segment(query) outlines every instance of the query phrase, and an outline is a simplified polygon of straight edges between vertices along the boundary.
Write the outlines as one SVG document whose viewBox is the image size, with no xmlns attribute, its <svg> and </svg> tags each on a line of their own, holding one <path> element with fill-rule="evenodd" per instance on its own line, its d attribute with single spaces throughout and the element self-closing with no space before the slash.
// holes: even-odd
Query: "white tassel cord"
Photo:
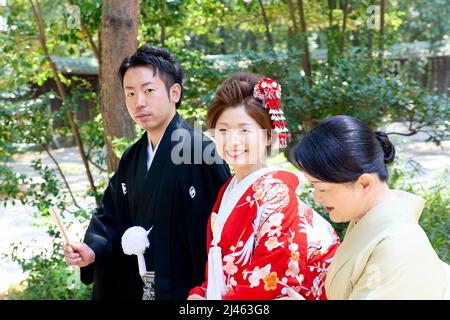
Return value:
<svg viewBox="0 0 450 320">
<path fill-rule="evenodd" d="M 209 251 L 208 256 L 208 282 L 207 286 L 206 295 L 207 300 L 222 300 L 222 296 L 226 293 L 225 283 L 225 279 L 223 271 L 222 257 L 221 248 L 218 246 L 212 246 Z"/>
</svg>

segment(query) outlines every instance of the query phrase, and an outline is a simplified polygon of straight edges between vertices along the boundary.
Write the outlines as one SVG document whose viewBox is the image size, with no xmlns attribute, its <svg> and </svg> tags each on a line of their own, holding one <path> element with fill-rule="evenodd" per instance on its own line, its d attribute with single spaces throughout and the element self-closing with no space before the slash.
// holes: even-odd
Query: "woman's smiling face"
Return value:
<svg viewBox="0 0 450 320">
<path fill-rule="evenodd" d="M 248 114 L 243 106 L 226 108 L 222 113 L 216 122 L 214 137 L 219 155 L 230 165 L 236 170 L 261 163 L 265 163 L 267 155 L 268 137 L 267 132 Z"/>
</svg>

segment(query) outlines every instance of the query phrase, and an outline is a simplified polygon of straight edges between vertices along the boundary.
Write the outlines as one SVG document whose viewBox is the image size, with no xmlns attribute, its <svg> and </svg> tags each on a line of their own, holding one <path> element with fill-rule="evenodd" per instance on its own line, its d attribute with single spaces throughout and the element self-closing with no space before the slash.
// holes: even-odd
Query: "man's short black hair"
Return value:
<svg viewBox="0 0 450 320">
<path fill-rule="evenodd" d="M 183 94 L 183 88 L 184 72 L 182 67 L 175 57 L 166 49 L 162 48 L 159 48 L 147 45 L 143 45 L 133 54 L 124 59 L 119 69 L 119 75 L 123 86 L 123 80 L 126 72 L 129 68 L 143 66 L 148 66 L 154 70 L 154 75 L 158 75 L 165 84 L 168 93 L 173 84 L 178 83 L 181 87 L 181 92 L 180 99 L 176 104 L 176 109 L 180 106 Z"/>
</svg>

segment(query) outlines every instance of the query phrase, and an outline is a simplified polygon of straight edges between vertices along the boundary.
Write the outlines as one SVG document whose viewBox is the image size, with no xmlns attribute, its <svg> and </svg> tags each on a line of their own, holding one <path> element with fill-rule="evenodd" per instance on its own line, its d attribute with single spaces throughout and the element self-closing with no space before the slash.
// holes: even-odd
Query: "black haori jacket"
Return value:
<svg viewBox="0 0 450 320">
<path fill-rule="evenodd" d="M 93 299 L 142 299 L 143 289 L 143 282 L 139 274 L 137 257 L 124 254 L 121 244 L 121 237 L 126 230 L 133 226 L 140 226 L 147 230 L 154 226 L 149 235 L 150 246 L 145 253 L 147 271 L 155 270 L 155 292 L 157 300 L 178 299 L 186 299 L 190 289 L 202 283 L 207 259 L 206 248 L 206 224 L 219 191 L 230 175 L 228 167 L 225 163 L 210 162 L 212 156 L 218 159 L 213 142 L 200 133 L 191 129 L 177 113 L 168 126 L 159 144 L 149 171 L 146 167 L 148 139 L 146 133 L 122 155 L 118 169 L 109 182 L 100 206 L 95 210 L 85 235 L 84 242 L 94 250 L 96 257 L 95 263 L 81 269 L 81 281 L 86 284 L 94 282 Z M 191 161 L 179 164 L 180 156 Z M 209 160 L 200 156 L 200 152 L 210 156 Z M 195 150 L 195 144 L 201 147 Z"/>
</svg>

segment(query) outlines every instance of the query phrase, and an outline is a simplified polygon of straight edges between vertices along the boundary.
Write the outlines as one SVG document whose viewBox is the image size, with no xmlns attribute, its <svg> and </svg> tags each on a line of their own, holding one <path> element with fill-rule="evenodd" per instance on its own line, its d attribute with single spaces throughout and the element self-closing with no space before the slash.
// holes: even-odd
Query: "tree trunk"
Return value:
<svg viewBox="0 0 450 320">
<path fill-rule="evenodd" d="M 113 150 L 112 143 L 113 137 L 126 137 L 132 140 L 135 136 L 134 127 L 134 123 L 128 113 L 125 103 L 125 99 L 121 82 L 118 75 L 118 70 L 123 59 L 136 51 L 140 8 L 138 0 L 121 1 L 109 0 L 103 1 L 102 22 L 101 47 L 100 84 L 101 108 L 103 119 L 104 131 L 107 155 L 108 170 L 111 172 L 117 170 L 119 160 Z"/>
<path fill-rule="evenodd" d="M 297 22 L 295 13 L 295 9 L 294 4 L 292 0 L 288 0 L 289 9 L 292 21 L 293 22 L 294 32 L 295 35 L 298 35 L 299 31 L 298 25 Z"/>
<path fill-rule="evenodd" d="M 369 59 L 371 59 L 373 58 L 372 54 L 373 50 L 373 37 L 374 33 L 373 29 L 371 29 L 367 28 L 368 36 L 367 34 L 367 39 L 368 55 Z M 369 5 L 369 6 L 373 6 L 375 0 L 370 0 Z"/>
<path fill-rule="evenodd" d="M 327 35 L 327 62 L 330 66 L 331 65 L 333 64 L 334 52 L 334 41 L 333 32 L 334 28 L 333 23 L 333 11 L 335 7 L 335 1 L 337 0 L 328 0 L 328 23 L 329 23 Z M 329 71 L 326 76 L 329 77 Z"/>
<path fill-rule="evenodd" d="M 344 0 L 343 6 L 342 11 L 343 9 L 343 15 L 342 28 L 339 41 L 339 53 L 341 57 L 344 51 L 345 37 L 346 27 L 347 23 L 348 11 L 348 0 Z"/>
<path fill-rule="evenodd" d="M 40 10 L 39 3 L 35 4 L 32 0 L 28 0 L 32 8 L 39 31 L 39 39 L 44 55 L 49 62 L 54 80 L 56 83 L 58 92 L 61 99 L 63 103 L 67 100 L 67 95 L 64 87 L 59 76 L 57 68 L 55 64 L 51 58 L 48 50 L 46 40 L 44 23 L 42 19 L 42 15 Z M 72 132 L 75 138 L 80 154 L 82 160 L 84 165 L 91 189 L 94 193 L 98 193 L 97 192 L 93 178 L 85 151 L 82 142 L 77 125 L 70 109 L 67 107 L 66 113 L 69 123 Z"/>
<path fill-rule="evenodd" d="M 334 1 L 335 0 L 328 0 L 328 7 L 329 5 L 328 15 L 329 29 L 332 29 L 333 25 L 333 13 L 334 5 L 333 7 Z"/>
<path fill-rule="evenodd" d="M 302 56 L 302 61 L 303 69 L 307 78 L 308 83 L 312 88 L 311 66 L 309 49 L 307 33 L 307 29 L 305 16 L 304 11 L 303 2 L 302 0 L 298 0 L 299 11 L 300 21 L 301 30 L 303 34 L 303 46 L 304 52 Z"/>
<path fill-rule="evenodd" d="M 161 0 L 160 9 L 161 14 L 160 17 L 160 39 L 161 47 L 164 47 L 165 45 L 166 31 L 165 20 L 167 15 L 167 11 L 166 0 Z"/>
<path fill-rule="evenodd" d="M 263 20 L 265 27 L 266 30 L 265 31 L 267 41 L 271 48 L 273 49 L 274 47 L 272 36 L 270 32 L 269 23 L 262 0 L 258 0 L 261 10 L 261 15 L 262 13 Z"/>
<path fill-rule="evenodd" d="M 380 9 L 380 36 L 379 40 L 380 56 L 381 72 L 383 76 L 384 74 L 384 44 L 385 24 L 385 11 L 387 3 L 387 0 L 381 0 Z"/>
</svg>

